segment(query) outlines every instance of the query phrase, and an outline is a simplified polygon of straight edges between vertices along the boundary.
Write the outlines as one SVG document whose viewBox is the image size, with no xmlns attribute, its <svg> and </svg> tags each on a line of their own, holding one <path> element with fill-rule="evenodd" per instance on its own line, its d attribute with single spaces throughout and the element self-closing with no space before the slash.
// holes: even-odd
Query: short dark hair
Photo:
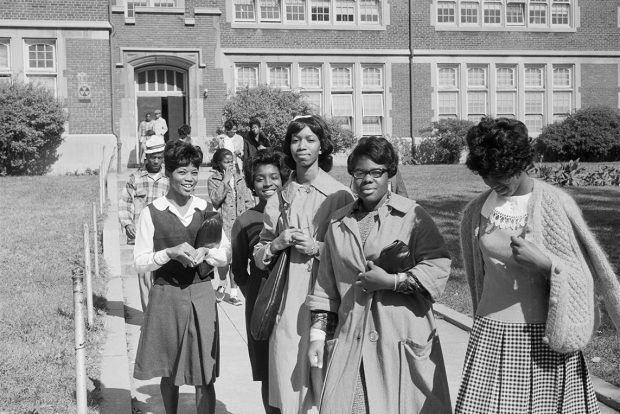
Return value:
<svg viewBox="0 0 620 414">
<path fill-rule="evenodd" d="M 353 172 L 357 163 L 361 157 L 367 157 L 377 164 L 385 165 L 388 172 L 388 177 L 390 178 L 396 175 L 398 167 L 398 154 L 390 142 L 385 138 L 381 136 L 373 136 L 369 137 L 364 137 L 359 140 L 358 143 L 349 156 L 347 160 L 347 170 L 350 175 L 353 175 Z"/>
<path fill-rule="evenodd" d="M 232 120 L 228 119 L 230 120 L 225 121 L 224 126 L 225 130 L 230 130 L 234 127 L 237 127 L 237 123 L 233 120 Z"/>
<path fill-rule="evenodd" d="M 296 165 L 291 152 L 290 148 L 292 136 L 307 127 L 319 138 L 320 144 L 321 154 L 319 154 L 318 163 L 320 168 L 327 172 L 331 170 L 333 163 L 332 155 L 333 150 L 333 146 L 330 129 L 324 120 L 320 116 L 314 115 L 308 115 L 295 118 L 288 125 L 283 146 L 283 151 L 286 156 L 286 163 L 289 168 L 295 169 Z"/>
<path fill-rule="evenodd" d="M 255 118 L 251 118 L 248 124 L 250 128 L 254 125 L 256 125 L 260 128 L 261 127 L 261 123 L 259 119 Z"/>
<path fill-rule="evenodd" d="M 215 151 L 212 158 L 211 163 L 212 168 L 216 169 L 216 170 L 220 171 L 222 161 L 224 160 L 227 155 L 233 156 L 233 153 L 229 150 L 225 148 L 220 148 Z"/>
<path fill-rule="evenodd" d="M 500 117 L 502 118 L 483 117 L 480 123 L 470 128 L 466 136 L 466 140 L 469 151 L 466 162 L 467 167 L 475 173 L 481 176 L 496 176 L 500 177 L 513 176 L 527 170 L 532 164 L 534 157 L 534 149 L 531 143 L 526 125 L 522 122 L 515 119 Z"/>
<path fill-rule="evenodd" d="M 145 132 L 145 136 L 152 136 L 157 134 L 152 130 L 150 129 Z"/>
<path fill-rule="evenodd" d="M 191 128 L 189 125 L 185 124 L 184 124 L 180 126 L 177 131 L 180 136 L 189 136 L 191 133 Z"/>
<path fill-rule="evenodd" d="M 198 169 L 203 159 L 203 154 L 200 148 L 182 140 L 172 140 L 167 143 L 164 152 L 164 163 L 166 172 L 171 173 L 179 167 L 185 167 L 191 164 Z"/>
<path fill-rule="evenodd" d="M 245 161 L 244 166 L 244 176 L 247 187 L 251 190 L 254 190 L 254 179 L 256 172 L 261 165 L 273 165 L 278 168 L 283 183 L 285 182 L 290 171 L 285 162 L 286 157 L 283 153 L 267 148 L 256 152 L 253 156 Z"/>
</svg>

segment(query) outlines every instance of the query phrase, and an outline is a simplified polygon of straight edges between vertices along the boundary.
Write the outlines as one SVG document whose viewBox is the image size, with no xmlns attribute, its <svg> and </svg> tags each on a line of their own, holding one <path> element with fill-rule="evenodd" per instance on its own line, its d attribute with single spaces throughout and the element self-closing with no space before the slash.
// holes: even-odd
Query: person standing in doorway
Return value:
<svg viewBox="0 0 620 414">
<path fill-rule="evenodd" d="M 162 169 L 165 144 L 162 136 L 153 135 L 147 138 L 145 146 L 145 165 L 130 175 L 122 191 L 119 203 L 119 221 L 127 236 L 127 244 L 134 245 L 136 232 L 136 224 L 142 210 L 154 200 L 166 194 L 170 184 Z M 138 273 L 138 278 L 142 301 L 142 308 L 145 312 L 147 303 L 146 297 L 143 293 L 148 291 L 152 285 L 152 279 L 151 272 Z"/>
<path fill-rule="evenodd" d="M 162 117 L 162 113 L 160 109 L 158 109 L 154 111 L 155 116 L 155 120 L 153 122 L 153 129 L 156 134 L 156 135 L 160 135 L 164 137 L 165 138 L 168 128 L 166 120 Z"/>
<path fill-rule="evenodd" d="M 244 144 L 243 151 L 245 159 L 251 159 L 259 150 L 271 147 L 269 140 L 265 134 L 261 130 L 261 125 L 260 121 L 256 118 L 252 118 L 249 123 L 250 131 L 246 135 L 243 144 Z"/>
<path fill-rule="evenodd" d="M 152 119 L 152 115 L 149 111 L 145 115 L 145 119 L 139 123 L 138 130 L 138 147 L 136 153 L 138 157 L 137 161 L 140 165 L 143 161 L 145 150 L 145 146 L 148 136 L 147 131 L 153 131 L 154 127 L 154 123 Z"/>
<path fill-rule="evenodd" d="M 241 176 L 243 175 L 244 144 L 244 138 L 237 134 L 238 127 L 235 121 L 231 120 L 227 120 L 224 125 L 226 133 L 219 136 L 220 141 L 219 148 L 224 148 L 230 151 L 233 155 L 233 162 L 236 168 L 236 173 Z"/>
</svg>

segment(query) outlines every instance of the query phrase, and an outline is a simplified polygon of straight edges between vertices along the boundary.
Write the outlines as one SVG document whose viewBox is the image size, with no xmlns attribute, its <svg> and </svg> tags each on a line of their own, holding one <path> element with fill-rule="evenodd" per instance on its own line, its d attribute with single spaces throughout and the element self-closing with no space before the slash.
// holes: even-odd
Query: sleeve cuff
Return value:
<svg viewBox="0 0 620 414">
<path fill-rule="evenodd" d="M 310 331 L 310 339 L 309 337 L 310 342 L 315 341 L 323 341 L 323 343 L 326 339 L 326 332 L 320 329 L 316 328 L 311 328 Z"/>
<path fill-rule="evenodd" d="M 156 265 L 161 266 L 162 266 L 171 260 L 169 256 L 167 254 L 165 249 L 161 250 L 154 253 L 153 261 Z"/>
</svg>

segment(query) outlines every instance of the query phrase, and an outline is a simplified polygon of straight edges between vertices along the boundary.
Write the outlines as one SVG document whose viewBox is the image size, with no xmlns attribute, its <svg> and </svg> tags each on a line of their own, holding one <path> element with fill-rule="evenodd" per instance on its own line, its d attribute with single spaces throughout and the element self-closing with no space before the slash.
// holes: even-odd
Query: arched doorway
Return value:
<svg viewBox="0 0 620 414">
<path fill-rule="evenodd" d="M 187 71 L 171 66 L 147 66 L 135 70 L 136 101 L 138 122 L 145 119 L 146 113 L 152 113 L 159 108 L 168 125 L 168 131 L 165 137 L 166 140 L 178 138 L 177 129 L 183 124 L 188 123 L 187 110 Z"/>
</svg>

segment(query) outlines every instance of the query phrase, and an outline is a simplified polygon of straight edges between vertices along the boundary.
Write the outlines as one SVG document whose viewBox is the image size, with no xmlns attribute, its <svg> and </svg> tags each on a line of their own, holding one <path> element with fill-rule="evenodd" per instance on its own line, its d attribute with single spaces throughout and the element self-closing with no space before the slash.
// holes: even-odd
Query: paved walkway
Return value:
<svg viewBox="0 0 620 414">
<path fill-rule="evenodd" d="M 141 381 L 131 378 L 143 315 L 141 309 L 137 278 L 132 268 L 132 246 L 127 246 L 118 228 L 115 203 L 113 199 L 104 230 L 104 252 L 111 277 L 108 289 L 109 313 L 105 322 L 108 333 L 108 342 L 103 352 L 102 377 L 104 401 L 101 408 L 101 414 L 121 414 L 125 413 L 144 414 L 165 414 L 159 390 L 159 380 Z M 259 383 L 252 382 L 249 359 L 247 354 L 244 309 L 243 305 L 236 307 L 222 301 L 218 306 L 220 324 L 221 364 L 220 376 L 215 383 L 217 399 L 216 414 L 254 414 L 262 412 Z M 467 320 L 447 311 L 447 318 L 457 324 L 450 323 L 440 317 L 438 321 L 438 330 L 442 343 L 453 405 L 457 395 L 468 336 L 468 332 L 456 325 L 468 324 Z M 186 386 L 181 388 L 179 414 L 195 413 L 194 388 Z M 601 404 L 603 414 L 618 413 L 613 409 Z M 110 194 L 116 194 L 116 186 L 114 182 L 110 186 Z M 618 390 L 611 388 L 612 393 Z"/>
</svg>

